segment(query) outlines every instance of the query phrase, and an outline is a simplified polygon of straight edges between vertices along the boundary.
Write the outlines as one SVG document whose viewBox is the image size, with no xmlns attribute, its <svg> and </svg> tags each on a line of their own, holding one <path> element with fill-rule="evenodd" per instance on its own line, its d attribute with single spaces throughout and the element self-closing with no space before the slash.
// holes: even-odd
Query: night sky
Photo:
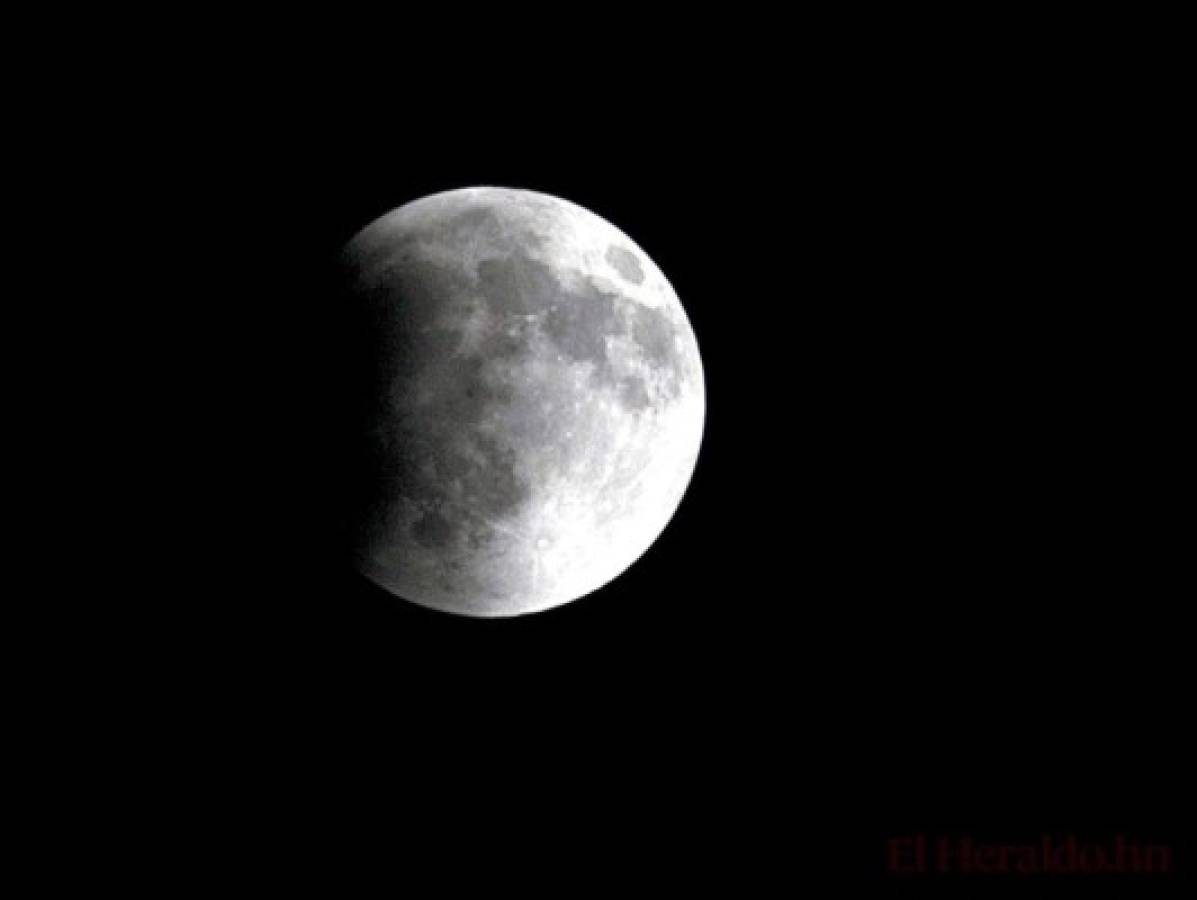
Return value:
<svg viewBox="0 0 1197 900">
<path fill-rule="evenodd" d="M 1035 840 L 1044 829 L 1174 840 L 1163 818 L 1174 792 L 1181 650 L 1171 572 L 1181 541 L 1165 510 L 1175 447 L 1176 335 L 1131 244 L 1112 254 L 1098 239 L 1115 202 L 1092 150 L 1117 84 L 1094 73 L 1084 92 L 1055 65 L 1051 41 L 1012 60 L 999 45 L 910 45 L 850 27 L 829 38 L 751 39 L 759 30 L 619 52 L 588 47 L 460 61 L 474 46 L 411 38 L 396 64 L 339 47 L 335 82 L 319 74 L 319 55 L 292 51 L 299 75 L 260 73 L 255 90 L 209 112 L 222 130 L 203 136 L 200 164 L 171 171 L 203 210 L 207 244 L 186 265 L 213 288 L 204 315 L 219 336 L 194 377 L 220 388 L 219 427 L 197 475 L 213 525 L 193 577 L 197 616 L 217 636 L 206 675 L 227 699 L 230 744 L 253 761 L 236 778 L 283 822 L 275 837 L 332 880 L 367 858 L 402 873 L 429 864 L 447 876 L 470 858 L 486 873 L 530 871 L 564 890 L 577 882 L 737 891 L 850 877 L 882 878 L 883 839 L 936 828 Z M 601 591 L 547 613 L 507 620 L 466 620 L 402 603 L 355 574 L 342 557 L 333 515 L 344 478 L 340 443 L 351 354 L 333 298 L 330 260 L 371 219 L 427 193 L 475 184 L 527 188 L 571 199 L 617 225 L 657 262 L 680 296 L 700 344 L 707 381 L 707 426 L 697 470 L 676 518 L 641 561 Z"/>
</svg>

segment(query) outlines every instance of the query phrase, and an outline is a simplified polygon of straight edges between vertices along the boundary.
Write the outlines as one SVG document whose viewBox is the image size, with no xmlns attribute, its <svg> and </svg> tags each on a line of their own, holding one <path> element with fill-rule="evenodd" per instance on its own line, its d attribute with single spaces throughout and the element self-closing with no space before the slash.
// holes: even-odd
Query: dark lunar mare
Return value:
<svg viewBox="0 0 1197 900">
<path fill-rule="evenodd" d="M 675 398 L 680 387 L 676 377 L 680 360 L 673 338 L 678 328 L 665 310 L 649 308 L 614 291 L 600 287 L 590 278 L 576 271 L 578 286 L 566 287 L 551 267 L 525 255 L 514 253 L 504 258 L 484 261 L 478 268 L 483 291 L 493 310 L 506 315 L 542 315 L 544 333 L 565 356 L 574 361 L 593 363 L 595 386 L 613 388 L 629 408 L 644 409 L 653 402 L 644 382 L 634 378 L 618 378 L 613 371 L 605 347 L 607 336 L 624 332 L 621 316 L 631 317 L 630 333 L 648 363 L 667 375 L 663 380 L 668 397 Z M 624 257 L 635 263 L 635 257 L 612 245 L 609 252 L 620 251 L 621 273 L 630 271 L 643 280 L 638 265 L 632 270 Z"/>
</svg>

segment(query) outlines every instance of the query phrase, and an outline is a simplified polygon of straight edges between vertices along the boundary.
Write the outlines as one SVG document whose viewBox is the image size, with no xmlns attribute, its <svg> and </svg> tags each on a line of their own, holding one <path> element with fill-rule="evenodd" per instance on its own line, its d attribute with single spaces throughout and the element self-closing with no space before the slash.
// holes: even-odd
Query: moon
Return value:
<svg viewBox="0 0 1197 900">
<path fill-rule="evenodd" d="M 417 199 L 373 221 L 348 242 L 342 254 L 342 285 L 364 325 L 361 450 L 352 515 L 353 562 L 362 574 L 394 595 L 419 605 L 470 617 L 508 617 L 547 610 L 589 594 L 618 577 L 653 544 L 675 514 L 696 466 L 705 415 L 704 377 L 696 337 L 677 296 L 659 268 L 631 239 L 600 217 L 564 199 L 526 190 L 483 187 L 448 191 Z"/>
</svg>

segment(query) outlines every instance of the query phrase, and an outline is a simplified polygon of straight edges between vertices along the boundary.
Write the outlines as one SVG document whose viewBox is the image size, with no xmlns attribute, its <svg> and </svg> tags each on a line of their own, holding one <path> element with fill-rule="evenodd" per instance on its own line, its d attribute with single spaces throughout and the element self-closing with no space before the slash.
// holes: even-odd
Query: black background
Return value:
<svg viewBox="0 0 1197 900">
<path fill-rule="evenodd" d="M 184 322 L 159 329 L 153 351 L 167 358 L 187 347 L 185 396 L 201 427 L 185 425 L 187 530 L 166 537 L 186 562 L 157 584 L 166 606 L 187 611 L 155 638 L 164 657 L 205 636 L 188 688 L 215 725 L 196 733 L 202 783 L 220 792 L 222 816 L 249 835 L 239 852 L 276 861 L 280 870 L 333 885 L 379 866 L 397 885 L 417 870 L 549 886 L 737 891 L 858 877 L 883 882 L 883 840 L 922 828 L 1034 841 L 1042 830 L 1179 842 L 1168 817 L 1177 792 L 1183 639 L 1174 574 L 1182 547 L 1176 511 L 1178 332 L 1159 273 L 1133 234 L 1110 241 L 1133 191 L 1151 191 L 1151 172 L 1118 160 L 1158 112 L 1127 75 L 1166 82 L 1168 57 L 1133 67 L 1075 22 L 1009 28 L 926 20 L 774 23 L 675 20 L 638 34 L 614 11 L 606 22 L 563 23 L 560 40 L 520 40 L 493 23 L 366 17 L 348 32 L 260 28 L 236 50 L 213 51 L 185 86 L 188 114 L 171 113 L 160 141 L 182 153 L 154 166 L 175 216 L 141 223 L 169 246 L 178 290 L 195 295 Z M 551 612 L 509 620 L 468 620 L 394 600 L 345 566 L 335 528 L 351 345 L 335 297 L 329 264 L 343 242 L 375 217 L 426 193 L 473 184 L 529 188 L 568 198 L 615 223 L 651 255 L 672 282 L 692 322 L 704 360 L 709 414 L 698 469 L 674 522 L 635 567 L 600 591 Z"/>
</svg>

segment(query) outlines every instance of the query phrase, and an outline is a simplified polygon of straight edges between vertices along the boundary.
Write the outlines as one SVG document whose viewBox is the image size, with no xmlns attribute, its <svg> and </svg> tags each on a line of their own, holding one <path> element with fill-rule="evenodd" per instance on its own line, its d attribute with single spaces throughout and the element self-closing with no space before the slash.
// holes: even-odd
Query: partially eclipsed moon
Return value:
<svg viewBox="0 0 1197 900">
<path fill-rule="evenodd" d="M 583 596 L 616 578 L 653 544 L 675 512 L 693 472 L 701 438 L 705 405 L 702 369 L 694 335 L 677 297 L 657 266 L 624 234 L 594 214 L 562 199 L 523 190 L 476 188 L 439 193 L 410 203 L 374 221 L 348 243 L 344 256 L 349 290 L 366 315 L 372 343 L 366 437 L 366 487 L 356 517 L 356 564 L 367 577 L 396 595 L 424 606 L 471 616 L 511 616 L 548 609 Z"/>
</svg>

